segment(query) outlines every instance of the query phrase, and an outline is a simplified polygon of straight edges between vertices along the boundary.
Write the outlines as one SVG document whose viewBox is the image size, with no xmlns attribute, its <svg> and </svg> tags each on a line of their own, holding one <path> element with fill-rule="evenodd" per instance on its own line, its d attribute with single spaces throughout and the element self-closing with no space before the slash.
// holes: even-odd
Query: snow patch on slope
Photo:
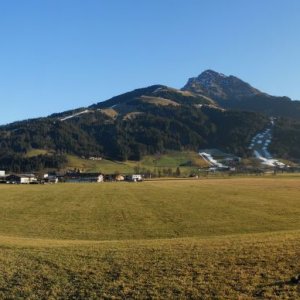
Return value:
<svg viewBox="0 0 300 300">
<path fill-rule="evenodd" d="M 285 167 L 285 164 L 276 159 L 274 159 L 268 150 L 269 144 L 271 143 L 272 137 L 272 129 L 275 123 L 275 119 L 271 117 L 270 122 L 270 126 L 264 130 L 264 131 L 257 134 L 252 138 L 251 143 L 249 147 L 250 150 L 253 150 L 253 153 L 254 157 L 258 159 L 261 163 L 262 164 L 269 167 L 278 167 L 282 168 Z"/>
<path fill-rule="evenodd" d="M 59 120 L 62 121 L 62 122 L 67 120 L 70 119 L 71 119 L 78 116 L 84 114 L 92 112 L 89 110 L 85 110 L 80 112 L 64 117 Z"/>
</svg>

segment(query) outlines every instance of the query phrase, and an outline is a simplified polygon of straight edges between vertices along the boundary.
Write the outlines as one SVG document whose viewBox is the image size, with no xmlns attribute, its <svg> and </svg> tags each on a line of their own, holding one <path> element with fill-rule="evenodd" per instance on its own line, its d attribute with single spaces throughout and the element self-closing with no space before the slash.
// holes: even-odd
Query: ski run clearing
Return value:
<svg viewBox="0 0 300 300">
<path fill-rule="evenodd" d="M 276 159 L 274 159 L 268 150 L 269 144 L 271 143 L 272 137 L 272 131 L 274 124 L 274 118 L 271 118 L 269 127 L 264 130 L 264 131 L 259 133 L 252 138 L 251 143 L 249 147 L 249 149 L 253 150 L 253 153 L 255 157 L 256 158 L 264 165 L 270 167 L 277 167 L 281 168 L 285 167 L 285 164 Z"/>
<path fill-rule="evenodd" d="M 80 112 L 64 117 L 59 120 L 62 121 L 62 122 L 67 120 L 70 119 L 71 119 L 80 115 L 92 112 L 92 111 L 88 110 L 85 110 Z"/>
</svg>

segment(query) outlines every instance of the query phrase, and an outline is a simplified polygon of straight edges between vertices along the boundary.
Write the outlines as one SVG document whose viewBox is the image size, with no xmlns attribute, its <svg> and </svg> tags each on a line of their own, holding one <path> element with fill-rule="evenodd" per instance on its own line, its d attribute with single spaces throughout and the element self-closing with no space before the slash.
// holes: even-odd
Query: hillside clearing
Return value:
<svg viewBox="0 0 300 300">
<path fill-rule="evenodd" d="M 159 97 L 141 96 L 140 99 L 145 102 L 147 103 L 151 103 L 152 104 L 165 106 L 168 105 L 179 106 L 180 104 L 174 101 L 167 99 Z"/>
<path fill-rule="evenodd" d="M 145 172 L 149 170 L 157 175 L 160 170 L 163 176 L 163 169 L 170 169 L 174 173 L 179 166 L 182 175 L 188 176 L 192 173 L 197 171 L 199 167 L 206 167 L 208 166 L 204 160 L 195 152 L 189 151 L 170 151 L 166 153 L 158 155 L 147 155 L 140 161 L 130 161 L 120 162 L 103 159 L 100 161 L 96 161 L 85 159 L 72 155 L 67 155 L 68 161 L 67 168 L 73 169 L 75 168 L 90 172 L 101 172 L 110 174 L 119 173 L 133 173 L 142 170 Z"/>
</svg>

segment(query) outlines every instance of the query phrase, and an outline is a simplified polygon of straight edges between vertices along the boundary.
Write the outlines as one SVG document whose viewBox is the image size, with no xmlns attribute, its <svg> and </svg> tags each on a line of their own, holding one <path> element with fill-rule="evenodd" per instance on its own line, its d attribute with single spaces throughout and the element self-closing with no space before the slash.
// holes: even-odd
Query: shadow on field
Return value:
<svg viewBox="0 0 300 300">
<path fill-rule="evenodd" d="M 268 288 L 284 288 L 284 286 L 292 286 L 299 285 L 300 287 L 300 273 L 299 275 L 293 276 L 290 280 L 282 281 L 277 281 L 273 283 L 258 286 L 258 288 L 259 290 L 254 293 L 255 298 L 256 297 L 260 297 L 264 296 L 265 289 Z"/>
</svg>

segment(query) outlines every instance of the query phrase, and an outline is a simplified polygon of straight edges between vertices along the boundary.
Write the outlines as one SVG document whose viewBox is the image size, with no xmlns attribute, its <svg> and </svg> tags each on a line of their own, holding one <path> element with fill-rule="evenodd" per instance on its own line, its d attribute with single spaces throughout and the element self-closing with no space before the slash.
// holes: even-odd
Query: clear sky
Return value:
<svg viewBox="0 0 300 300">
<path fill-rule="evenodd" d="M 189 77 L 196 76 L 206 69 L 213 69 L 228 75 L 235 75 L 264 91 L 274 95 L 287 95 L 294 99 L 300 99 L 300 0 L 25 0 L 0 0 L 0 124 L 22 119 L 36 117 L 92 104 L 133 89 L 159 83 L 178 88 L 182 87 Z"/>
</svg>

